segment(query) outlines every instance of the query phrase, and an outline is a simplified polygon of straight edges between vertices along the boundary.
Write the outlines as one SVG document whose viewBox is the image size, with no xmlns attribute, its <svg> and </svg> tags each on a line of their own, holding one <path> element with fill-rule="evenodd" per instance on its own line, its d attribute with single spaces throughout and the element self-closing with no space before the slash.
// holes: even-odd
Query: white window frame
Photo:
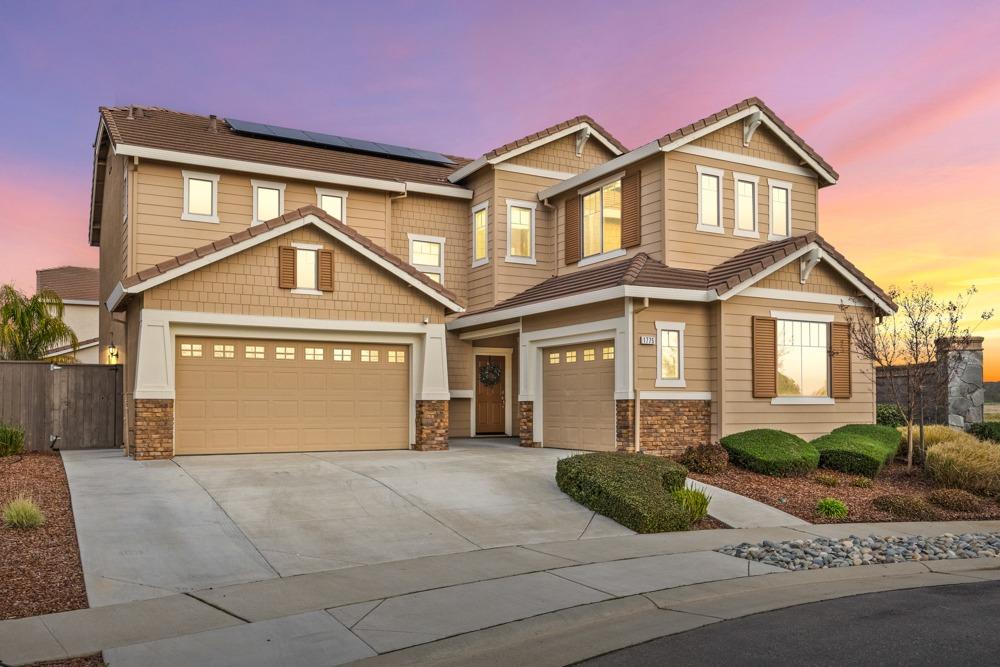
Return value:
<svg viewBox="0 0 1000 667">
<path fill-rule="evenodd" d="M 627 249 L 621 248 L 611 250 L 588 256 L 583 256 L 584 240 L 583 207 L 583 200 L 586 196 L 602 190 L 606 186 L 617 181 L 623 180 L 626 172 L 622 171 L 600 182 L 579 189 L 577 193 L 580 209 L 580 224 L 579 237 L 581 258 L 576 265 L 580 267 L 627 255 Z M 603 250 L 604 220 L 604 206 L 602 193 L 601 206 L 601 220 L 602 248 Z"/>
<path fill-rule="evenodd" d="M 792 192 L 793 184 L 789 182 L 768 178 L 769 203 L 768 218 L 768 239 L 769 241 L 789 238 L 792 234 Z M 787 235 L 775 234 L 773 230 L 774 192 L 775 187 L 787 190 L 786 212 L 787 220 Z"/>
<path fill-rule="evenodd" d="M 316 187 L 316 204 L 318 208 L 322 209 L 321 203 L 323 196 L 341 197 L 342 205 L 342 215 L 340 222 L 347 224 L 348 191 L 346 191 Z"/>
<path fill-rule="evenodd" d="M 471 268 L 476 268 L 488 264 L 490 256 L 489 211 L 489 200 L 473 206 L 471 213 L 471 225 L 472 233 L 471 237 L 472 241 L 471 246 Z M 486 237 L 485 247 L 486 251 L 485 257 L 477 260 L 475 256 L 476 248 L 476 240 L 475 236 L 476 232 L 476 214 L 480 211 L 485 211 L 486 221 L 485 229 Z"/>
<path fill-rule="evenodd" d="M 734 186 L 734 235 L 741 237 L 759 239 L 760 235 L 759 228 L 759 176 L 735 172 L 733 172 Z M 752 230 L 745 230 L 740 228 L 739 186 L 740 182 L 744 182 L 751 183 L 753 187 L 753 226 Z"/>
<path fill-rule="evenodd" d="M 408 233 L 409 256 L 409 260 L 412 266 L 422 273 L 431 273 L 438 274 L 440 279 L 439 284 L 443 286 L 445 277 L 445 249 L 446 241 L 444 237 Z M 441 260 L 441 266 L 437 266 L 418 264 L 413 262 L 413 245 L 414 241 L 420 241 L 440 244 L 441 250 L 440 258 Z"/>
<path fill-rule="evenodd" d="M 521 200 L 507 199 L 507 234 L 505 262 L 510 263 L 527 264 L 534 265 L 537 263 L 535 246 L 536 240 L 536 218 L 537 202 L 532 202 Z M 529 232 L 530 236 L 530 255 L 526 257 L 514 256 L 510 254 L 511 237 L 512 209 L 513 207 L 528 209 L 531 211 L 530 216 L 530 228 Z"/>
<path fill-rule="evenodd" d="M 685 322 L 655 321 L 656 333 L 656 376 L 655 387 L 681 388 L 686 387 L 685 370 Z M 679 358 L 678 363 L 678 378 L 662 378 L 662 331 L 678 331 Z"/>
<path fill-rule="evenodd" d="M 292 242 L 292 247 L 296 249 L 296 253 L 300 250 L 305 251 L 312 251 L 316 253 L 316 269 L 317 273 L 316 278 L 317 289 L 296 287 L 291 290 L 291 294 L 314 296 L 322 296 L 324 293 L 318 289 L 318 285 L 319 259 L 318 252 L 325 247 L 321 244 L 314 244 L 298 242 Z M 297 274 L 296 272 L 296 286 L 297 284 Z"/>
<path fill-rule="evenodd" d="M 251 182 L 253 205 L 253 214 L 252 225 L 258 225 L 267 220 L 260 220 L 258 216 L 258 188 L 278 189 L 279 197 L 279 216 L 285 212 L 285 184 L 283 183 L 252 179 Z"/>
<path fill-rule="evenodd" d="M 771 405 L 834 405 L 837 401 L 830 396 L 832 378 L 829 355 L 827 361 L 827 386 L 828 396 L 823 397 L 807 396 L 778 396 L 771 399 Z M 830 314 L 789 311 L 770 310 L 770 316 L 776 320 L 822 323 L 827 325 L 827 339 L 829 348 L 830 325 L 835 321 L 835 317 Z"/>
<path fill-rule="evenodd" d="M 182 170 L 183 186 L 183 206 L 181 216 L 181 220 L 188 221 L 212 223 L 219 224 L 218 209 L 218 192 L 219 174 L 214 174 Z M 213 187 L 212 215 L 193 214 L 189 212 L 189 183 L 190 179 L 212 181 Z"/>
<path fill-rule="evenodd" d="M 715 233 L 725 233 L 723 201 L 723 186 L 724 170 L 712 167 L 696 165 L 697 179 L 697 196 L 698 206 L 696 231 Z M 703 200 L 703 190 L 701 185 L 702 179 L 705 175 L 716 177 L 718 182 L 717 204 L 718 216 L 718 226 L 704 223 L 703 218 L 704 211 Z"/>
</svg>

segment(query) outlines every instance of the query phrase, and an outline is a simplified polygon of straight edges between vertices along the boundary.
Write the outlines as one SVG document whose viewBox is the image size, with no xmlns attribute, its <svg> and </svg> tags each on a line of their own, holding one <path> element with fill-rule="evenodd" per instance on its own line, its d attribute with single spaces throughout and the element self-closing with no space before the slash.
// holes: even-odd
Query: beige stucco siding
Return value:
<svg viewBox="0 0 1000 667">
<path fill-rule="evenodd" d="M 736 121 L 710 134 L 692 141 L 692 145 L 733 153 L 755 158 L 785 163 L 798 166 L 802 159 L 782 141 L 768 127 L 760 126 L 755 132 L 749 146 L 743 146 L 743 122 Z"/>
<path fill-rule="evenodd" d="M 522 317 L 522 331 L 527 332 L 599 321 L 621 317 L 625 314 L 624 299 L 616 299 L 585 305 Z"/>
<path fill-rule="evenodd" d="M 443 307 L 369 260 L 338 244 L 330 237 L 314 228 L 298 229 L 151 289 L 145 293 L 145 307 L 161 309 L 264 316 L 392 322 L 420 322 L 425 316 L 433 323 L 444 322 Z M 319 244 L 334 251 L 334 291 L 320 296 L 294 294 L 289 290 L 279 289 L 277 275 L 278 247 L 294 241 Z"/>
<path fill-rule="evenodd" d="M 792 301 L 736 297 L 722 304 L 722 364 L 721 371 L 722 399 L 722 435 L 754 428 L 774 428 L 789 431 L 807 439 L 816 438 L 846 423 L 872 423 L 874 419 L 875 399 L 872 366 L 855 353 L 852 358 L 852 397 L 848 399 L 837 399 L 834 405 L 773 405 L 770 399 L 755 399 L 752 395 L 752 347 L 751 318 L 756 315 L 769 316 L 772 309 L 807 313 L 832 315 L 835 321 L 845 321 L 845 317 L 836 304 L 808 304 L 797 301 Z M 856 315 L 866 311 L 856 310 Z"/>
<path fill-rule="evenodd" d="M 578 173 L 602 164 L 616 156 L 604 144 L 592 137 L 586 142 L 580 156 L 576 156 L 576 135 L 575 133 L 543 145 L 537 148 L 509 159 L 510 163 L 537 168 L 566 172 Z"/>
<path fill-rule="evenodd" d="M 715 337 L 712 325 L 710 304 L 678 302 L 651 301 L 649 307 L 641 310 L 637 301 L 635 319 L 634 343 L 637 361 L 637 384 L 640 391 L 652 390 L 668 392 L 712 392 L 715 388 L 716 367 L 714 346 Z M 684 323 L 683 361 L 685 382 L 683 387 L 656 387 L 658 369 L 657 345 L 641 345 L 640 340 L 643 335 L 656 337 L 656 322 Z"/>
</svg>

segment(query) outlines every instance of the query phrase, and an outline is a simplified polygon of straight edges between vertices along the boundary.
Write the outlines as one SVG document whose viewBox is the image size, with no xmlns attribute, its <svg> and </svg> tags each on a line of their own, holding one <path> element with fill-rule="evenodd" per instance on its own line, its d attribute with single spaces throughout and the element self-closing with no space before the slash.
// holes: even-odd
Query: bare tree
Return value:
<svg viewBox="0 0 1000 667">
<path fill-rule="evenodd" d="M 872 363 L 872 381 L 874 387 L 878 368 L 886 369 L 890 376 L 888 384 L 891 400 L 904 416 L 907 430 L 907 469 L 912 470 L 915 451 L 922 454 L 924 447 L 925 406 L 928 392 L 937 392 L 963 370 L 963 362 L 938 364 L 939 342 L 949 342 L 954 346 L 966 347 L 971 341 L 973 332 L 978 325 L 992 317 L 992 310 L 981 313 L 971 326 L 967 326 L 966 310 L 977 289 L 973 286 L 952 300 L 938 300 L 930 286 L 912 283 L 906 292 L 893 286 L 887 294 L 899 306 L 894 316 L 874 317 L 855 306 L 842 305 L 842 310 L 850 326 L 852 345 L 860 356 Z"/>
</svg>

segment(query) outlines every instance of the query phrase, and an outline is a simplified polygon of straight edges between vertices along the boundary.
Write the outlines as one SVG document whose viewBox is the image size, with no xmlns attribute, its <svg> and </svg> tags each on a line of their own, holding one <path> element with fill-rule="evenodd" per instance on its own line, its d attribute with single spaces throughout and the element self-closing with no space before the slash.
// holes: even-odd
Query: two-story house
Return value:
<svg viewBox="0 0 1000 667">
<path fill-rule="evenodd" d="M 101 254 L 101 344 L 126 365 L 127 451 L 140 459 L 202 453 L 447 447 L 448 436 L 517 435 L 522 445 L 671 454 L 743 429 L 775 426 L 810 438 L 845 423 L 874 420 L 872 369 L 850 347 L 844 307 L 862 317 L 879 317 L 896 308 L 884 292 L 819 236 L 818 189 L 837 183 L 837 172 L 763 103 L 752 98 L 630 150 L 588 116 L 576 117 L 485 153 L 475 160 L 312 132 L 143 107 L 102 108 L 95 145 L 90 239 Z"/>
</svg>

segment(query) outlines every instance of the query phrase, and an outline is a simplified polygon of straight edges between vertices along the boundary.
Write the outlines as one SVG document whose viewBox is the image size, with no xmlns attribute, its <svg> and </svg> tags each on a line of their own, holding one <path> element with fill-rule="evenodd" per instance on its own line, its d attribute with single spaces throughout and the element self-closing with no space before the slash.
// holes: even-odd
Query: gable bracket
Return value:
<svg viewBox="0 0 1000 667">
<path fill-rule="evenodd" d="M 748 147 L 754 134 L 762 122 L 761 112 L 758 110 L 745 118 L 743 125 L 743 146 Z"/>
<path fill-rule="evenodd" d="M 589 126 L 578 131 L 576 135 L 576 156 L 581 157 L 585 145 L 591 136 L 591 130 Z"/>
<path fill-rule="evenodd" d="M 812 249 L 800 259 L 800 283 L 805 285 L 813 268 L 820 262 L 823 257 L 823 253 L 821 249 L 817 247 Z"/>
</svg>

